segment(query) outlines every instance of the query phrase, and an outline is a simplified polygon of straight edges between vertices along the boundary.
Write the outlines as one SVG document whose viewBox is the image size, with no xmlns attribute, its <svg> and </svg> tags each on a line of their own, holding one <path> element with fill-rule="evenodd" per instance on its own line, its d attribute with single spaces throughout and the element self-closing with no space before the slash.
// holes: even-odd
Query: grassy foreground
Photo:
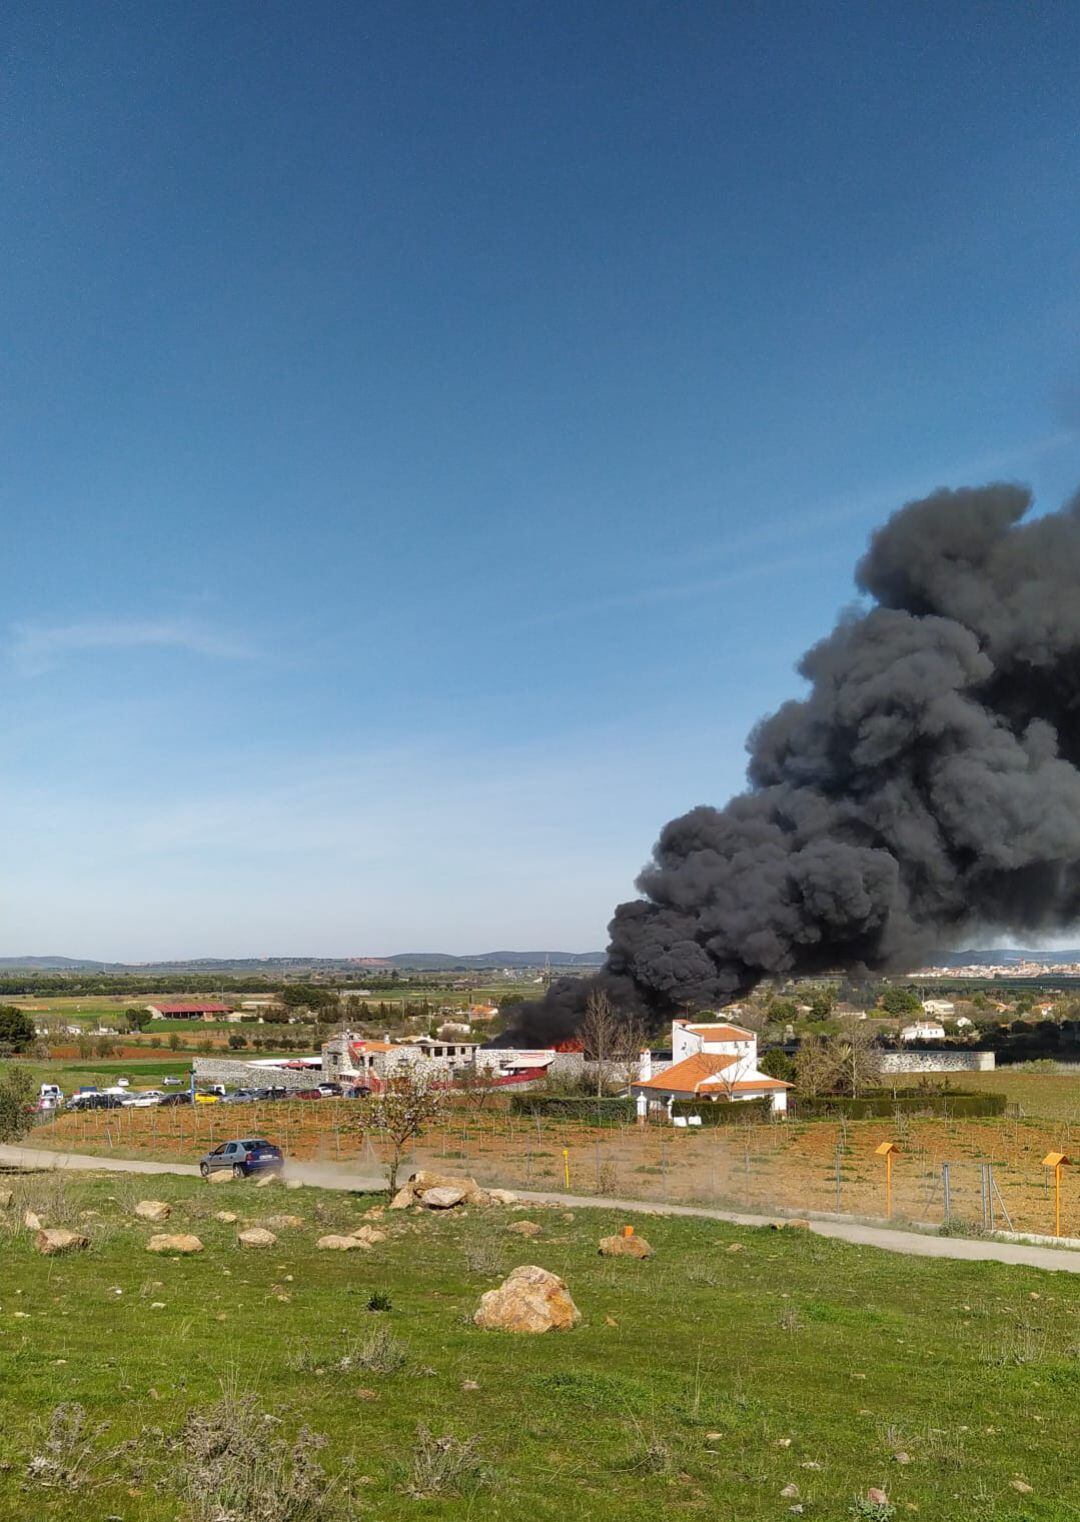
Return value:
<svg viewBox="0 0 1080 1522">
<path fill-rule="evenodd" d="M 292 1442 L 303 1426 L 329 1441 L 301 1438 L 302 1451 L 337 1481 L 327 1510 L 229 1513 L 238 1522 L 320 1517 L 598 1519 L 696 1517 L 741 1522 L 787 1517 L 798 1504 L 811 1519 L 904 1517 L 1064 1522 L 1080 1511 L 1080 1483 L 1068 1449 L 1080 1390 L 1080 1283 L 1075 1276 L 993 1265 L 908 1259 L 804 1235 L 666 1218 L 637 1223 L 657 1251 L 651 1262 L 599 1259 L 596 1240 L 622 1223 L 604 1212 L 544 1209 L 388 1214 L 379 1223 L 391 1236 L 368 1252 L 316 1252 L 318 1234 L 359 1226 L 370 1198 L 180 1179 L 42 1174 L 1 1180 L 17 1191 L 0 1227 L 0 1516 L 131 1522 L 211 1518 L 198 1493 L 215 1461 L 206 1427 L 183 1423 L 231 1395 L 227 1427 L 239 1443 Z M 480 1294 L 524 1261 L 563 1275 L 585 1318 L 575 1332 L 527 1337 L 477 1331 L 470 1319 Z M 77 1224 L 93 1238 L 88 1253 L 50 1260 L 35 1253 L 21 1219 L 28 1206 L 52 1225 Z M 267 1250 L 243 1252 L 215 1211 L 238 1211 L 241 1226 L 286 1212 L 303 1218 Z M 158 1230 L 197 1232 L 207 1249 L 195 1258 L 159 1258 L 143 1249 Z M 174 1204 L 167 1227 L 134 1219 L 134 1202 L 148 1196 Z M 543 1225 L 539 1239 L 525 1242 L 505 1229 L 523 1216 Z M 887 1491 L 888 1505 L 855 1504 L 872 1486 Z M 246 1391 L 258 1396 L 254 1419 L 236 1399 Z M 81 1432 L 68 1409 L 75 1402 L 87 1412 Z M 373 1294 L 389 1297 L 390 1310 L 369 1310 Z"/>
</svg>

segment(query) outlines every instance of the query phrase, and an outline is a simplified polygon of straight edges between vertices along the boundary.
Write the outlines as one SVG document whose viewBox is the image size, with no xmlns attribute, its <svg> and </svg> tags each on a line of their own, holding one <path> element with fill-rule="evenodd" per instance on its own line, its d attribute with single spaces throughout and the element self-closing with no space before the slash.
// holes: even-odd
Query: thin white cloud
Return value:
<svg viewBox="0 0 1080 1522">
<path fill-rule="evenodd" d="M 234 636 L 185 619 L 102 619 L 58 625 L 49 625 L 26 622 L 12 625 L 7 653 L 17 674 L 28 677 L 39 675 L 55 667 L 69 657 L 85 653 L 147 649 L 179 650 L 208 657 L 234 660 L 250 658 L 254 652 L 250 645 Z"/>
</svg>

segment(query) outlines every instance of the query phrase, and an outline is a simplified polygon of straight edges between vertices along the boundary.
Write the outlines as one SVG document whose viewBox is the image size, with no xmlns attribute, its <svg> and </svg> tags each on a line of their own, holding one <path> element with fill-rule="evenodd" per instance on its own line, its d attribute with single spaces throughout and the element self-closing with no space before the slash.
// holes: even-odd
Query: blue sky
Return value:
<svg viewBox="0 0 1080 1522">
<path fill-rule="evenodd" d="M 640 3 L 461 3 L 78 5 L 13 0 L 2 19 L 7 78 L 1 150 L 4 416 L 0 453 L 7 574 L 0 626 L 0 694 L 8 730 L 0 761 L 0 954 L 165 955 L 364 954 L 423 948 L 596 947 L 667 817 L 740 788 L 748 727 L 798 688 L 792 663 L 852 595 L 851 570 L 872 526 L 898 502 L 939 485 L 1022 478 L 1053 508 L 1080 483 L 1080 386 L 1077 175 L 1079 12 L 1074 6 Z"/>
</svg>

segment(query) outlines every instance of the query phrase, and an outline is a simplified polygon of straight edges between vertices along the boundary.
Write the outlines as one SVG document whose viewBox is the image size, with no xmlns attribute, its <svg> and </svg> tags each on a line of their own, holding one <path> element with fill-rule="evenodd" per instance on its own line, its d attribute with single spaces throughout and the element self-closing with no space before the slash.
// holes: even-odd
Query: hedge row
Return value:
<svg viewBox="0 0 1080 1522">
<path fill-rule="evenodd" d="M 770 1120 L 773 1112 L 771 1098 L 732 1102 L 705 1100 L 675 1100 L 672 1106 L 672 1117 L 700 1115 L 702 1126 L 723 1126 L 735 1124 L 761 1123 Z"/>
<path fill-rule="evenodd" d="M 619 1125 L 633 1120 L 636 1115 L 636 1105 L 633 1099 L 613 1097 L 595 1098 L 583 1096 L 550 1096 L 525 1093 L 510 1096 L 510 1113 L 514 1115 L 541 1116 L 548 1119 L 572 1120 L 591 1125 Z"/>
<path fill-rule="evenodd" d="M 959 1117 L 989 1117 L 1002 1115 L 1006 1108 L 1006 1096 L 1001 1094 L 952 1091 L 920 1094 L 884 1094 L 854 1098 L 842 1096 L 822 1096 L 814 1098 L 797 1098 L 792 1107 L 793 1118 L 800 1120 L 844 1117 L 850 1119 L 888 1118 L 896 1113 Z"/>
</svg>

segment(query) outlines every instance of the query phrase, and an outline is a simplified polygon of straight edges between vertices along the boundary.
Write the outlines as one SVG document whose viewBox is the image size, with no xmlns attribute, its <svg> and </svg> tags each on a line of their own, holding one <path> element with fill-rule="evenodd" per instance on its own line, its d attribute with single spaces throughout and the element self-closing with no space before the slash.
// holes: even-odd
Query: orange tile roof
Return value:
<svg viewBox="0 0 1080 1522">
<path fill-rule="evenodd" d="M 752 1039 L 754 1033 L 729 1024 L 716 1024 L 714 1025 L 691 1025 L 686 1028 L 692 1033 L 713 1040 L 735 1040 Z"/>
<path fill-rule="evenodd" d="M 636 1082 L 634 1088 L 650 1088 L 666 1092 L 677 1092 L 696 1093 L 699 1086 L 738 1060 L 734 1055 L 719 1055 L 699 1053 L 686 1058 L 649 1079 Z"/>
<path fill-rule="evenodd" d="M 713 1089 L 725 1092 L 769 1092 L 779 1089 L 786 1089 L 794 1086 L 781 1080 L 766 1077 L 758 1079 L 750 1079 L 727 1082 L 720 1081 L 706 1082 L 701 1085 L 702 1092 Z"/>
</svg>

